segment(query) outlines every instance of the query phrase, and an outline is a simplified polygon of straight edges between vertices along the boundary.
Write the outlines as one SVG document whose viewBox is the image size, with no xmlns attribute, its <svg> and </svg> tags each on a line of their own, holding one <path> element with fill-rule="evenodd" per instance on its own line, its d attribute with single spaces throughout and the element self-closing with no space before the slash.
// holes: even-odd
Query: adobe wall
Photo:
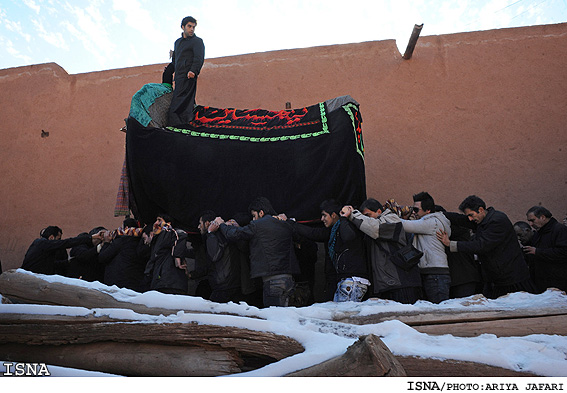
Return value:
<svg viewBox="0 0 567 393">
<path fill-rule="evenodd" d="M 549 208 L 560 221 L 567 212 L 567 132 L 567 24 L 559 24 L 438 36 L 421 36 L 411 60 L 403 60 L 393 40 L 270 52 L 206 60 L 199 82 L 197 102 L 216 107 L 283 109 L 288 100 L 294 109 L 348 93 L 362 105 L 368 195 L 380 199 L 394 198 L 400 203 L 411 204 L 413 193 L 428 190 L 442 206 L 453 211 L 468 194 L 478 194 L 490 205 L 506 212 L 513 221 L 524 219 L 527 208 L 540 203 Z M 67 238 L 101 225 L 111 228 L 119 227 L 121 219 L 112 216 L 124 154 L 125 134 L 119 131 L 128 112 L 132 95 L 145 83 L 161 81 L 162 64 L 74 75 L 69 75 L 58 65 L 51 63 L 0 70 L 0 183 L 1 187 L 0 258 L 4 269 L 19 267 L 29 244 L 46 225 L 59 225 Z M 42 138 L 42 130 L 50 134 Z"/>
</svg>

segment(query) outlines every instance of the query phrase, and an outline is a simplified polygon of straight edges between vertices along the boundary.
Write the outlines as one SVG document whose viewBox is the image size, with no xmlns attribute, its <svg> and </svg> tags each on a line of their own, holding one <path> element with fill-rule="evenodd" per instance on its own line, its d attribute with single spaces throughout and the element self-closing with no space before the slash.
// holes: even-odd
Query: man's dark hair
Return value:
<svg viewBox="0 0 567 393">
<path fill-rule="evenodd" d="M 144 233 L 149 236 L 153 229 L 153 226 L 151 225 L 145 225 L 142 230 L 142 233 Z"/>
<path fill-rule="evenodd" d="M 524 230 L 532 230 L 532 227 L 527 222 L 523 221 L 519 221 L 515 223 L 514 222 L 513 227 L 517 227 L 516 226 Z"/>
<path fill-rule="evenodd" d="M 165 213 L 161 213 L 163 214 L 158 214 L 155 218 L 160 217 L 167 223 L 169 223 L 173 226 L 175 226 L 173 218 L 169 215 Z"/>
<path fill-rule="evenodd" d="M 92 229 L 87 233 L 90 235 L 94 235 L 98 233 L 102 230 L 108 230 L 104 227 L 100 226 Z"/>
<path fill-rule="evenodd" d="M 250 212 L 236 212 L 233 216 L 233 218 L 241 227 L 245 226 L 249 224 L 251 220 Z"/>
<path fill-rule="evenodd" d="M 52 236 L 56 237 L 57 235 L 62 234 L 62 229 L 57 226 L 49 226 L 45 228 L 40 232 L 40 236 L 47 239 L 51 236 Z"/>
<path fill-rule="evenodd" d="M 213 221 L 217 216 L 214 211 L 210 210 L 206 210 L 201 213 L 200 217 L 204 223 L 208 221 L 209 222 Z"/>
<path fill-rule="evenodd" d="M 482 199 L 475 195 L 469 195 L 459 206 L 459 210 L 463 212 L 464 212 L 465 209 L 469 209 L 478 213 L 481 206 L 484 209 L 486 209 L 486 205 L 484 201 Z"/>
<path fill-rule="evenodd" d="M 181 23 L 181 27 L 183 27 L 189 22 L 191 22 L 195 24 L 196 26 L 197 22 L 195 18 L 191 16 L 188 16 L 183 18 Z"/>
<path fill-rule="evenodd" d="M 369 198 L 362 203 L 359 208 L 360 211 L 364 211 L 366 209 L 376 212 L 379 210 L 381 211 L 384 209 L 382 204 L 380 202 L 373 198 Z"/>
<path fill-rule="evenodd" d="M 420 192 L 420 193 L 413 195 L 413 201 L 416 202 L 421 202 L 421 206 L 422 210 L 426 211 L 435 212 L 435 203 L 433 198 L 429 193 L 425 192 Z"/>
<path fill-rule="evenodd" d="M 132 218 L 125 218 L 123 222 L 123 227 L 126 228 L 128 227 L 133 228 L 138 228 L 140 227 L 139 223 L 136 219 Z"/>
<path fill-rule="evenodd" d="M 533 206 L 527 211 L 526 215 L 530 213 L 532 213 L 537 217 L 545 216 L 547 218 L 551 218 L 552 214 L 549 210 L 542 206 Z"/>
<path fill-rule="evenodd" d="M 333 212 L 340 216 L 340 212 L 342 207 L 336 200 L 332 199 L 328 199 L 328 200 L 323 201 L 320 206 L 320 210 L 327 212 L 330 216 Z"/>
<path fill-rule="evenodd" d="M 271 203 L 267 198 L 263 197 L 258 197 L 251 202 L 248 208 L 249 211 L 253 211 L 258 212 L 263 211 L 265 215 L 275 215 L 277 214 Z"/>
</svg>

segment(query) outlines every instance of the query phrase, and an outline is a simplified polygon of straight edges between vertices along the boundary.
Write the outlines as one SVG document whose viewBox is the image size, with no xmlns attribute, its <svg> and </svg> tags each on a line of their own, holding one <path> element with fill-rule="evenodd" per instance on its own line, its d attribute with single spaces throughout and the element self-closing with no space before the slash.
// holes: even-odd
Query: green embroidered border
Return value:
<svg viewBox="0 0 567 393">
<path fill-rule="evenodd" d="M 354 108 L 357 112 L 358 111 L 358 107 L 351 103 L 349 103 L 345 105 L 344 104 L 343 108 L 351 118 L 353 129 L 355 140 L 355 144 L 357 151 L 357 152 L 362 158 L 364 161 L 364 145 L 362 139 L 362 133 L 360 133 L 360 143 L 358 140 L 358 133 L 359 133 L 356 126 L 356 121 L 354 114 L 350 108 Z"/>
<path fill-rule="evenodd" d="M 275 142 L 302 139 L 321 136 L 321 135 L 330 133 L 328 126 L 328 122 L 324 105 L 321 101 L 319 105 L 321 117 L 322 130 L 317 132 L 302 134 L 273 137 L 263 137 L 261 138 L 236 135 L 232 135 L 209 133 L 171 127 L 166 127 L 166 129 L 194 137 L 200 137 L 224 140 L 228 140 L 248 142 Z"/>
</svg>

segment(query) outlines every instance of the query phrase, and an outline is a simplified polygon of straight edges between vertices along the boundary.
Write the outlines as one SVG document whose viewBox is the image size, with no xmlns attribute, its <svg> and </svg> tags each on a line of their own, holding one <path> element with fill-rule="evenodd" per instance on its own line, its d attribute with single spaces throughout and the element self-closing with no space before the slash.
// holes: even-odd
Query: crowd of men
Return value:
<svg viewBox="0 0 567 393">
<path fill-rule="evenodd" d="M 540 293 L 552 287 L 567 291 L 567 226 L 560 223 L 543 206 L 534 206 L 527 211 L 526 222 L 511 223 L 505 213 L 486 206 L 485 201 L 474 195 L 467 197 L 459 206 L 460 213 L 447 212 L 425 191 L 413 196 L 414 206 L 400 206 L 392 199 L 383 204 L 374 199 L 368 199 L 357 207 L 342 205 L 333 200 L 325 200 L 320 207 L 322 225 L 299 223 L 275 210 L 268 199 L 261 197 L 249 203 L 248 212 L 226 221 L 209 209 L 200 215 L 197 235 L 184 231 L 166 214 L 160 214 L 153 225 L 142 228 L 135 219 L 127 218 L 120 229 L 112 231 L 99 227 L 73 238 L 62 239 L 62 230 L 55 226 L 45 228 L 26 253 L 22 268 L 36 273 L 55 274 L 103 283 L 142 292 L 153 290 L 169 294 L 200 296 L 215 302 L 243 301 L 259 307 L 280 306 L 304 306 L 314 303 L 315 282 L 323 282 L 317 301 L 360 301 L 374 297 L 410 304 L 422 299 L 436 304 L 448 299 L 482 294 L 491 299 L 516 291 Z M 321 244 L 324 248 L 324 274 L 315 269 Z"/>
</svg>

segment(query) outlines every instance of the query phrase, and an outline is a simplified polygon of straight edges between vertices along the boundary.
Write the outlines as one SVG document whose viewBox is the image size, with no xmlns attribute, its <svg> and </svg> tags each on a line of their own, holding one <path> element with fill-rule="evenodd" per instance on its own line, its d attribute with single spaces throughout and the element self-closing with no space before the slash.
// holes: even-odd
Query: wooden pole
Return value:
<svg viewBox="0 0 567 393">
<path fill-rule="evenodd" d="M 402 55 L 403 59 L 408 60 L 411 58 L 420 34 L 423 27 L 423 24 L 419 25 L 415 24 L 411 35 L 405 52 L 403 56 Z"/>
</svg>

